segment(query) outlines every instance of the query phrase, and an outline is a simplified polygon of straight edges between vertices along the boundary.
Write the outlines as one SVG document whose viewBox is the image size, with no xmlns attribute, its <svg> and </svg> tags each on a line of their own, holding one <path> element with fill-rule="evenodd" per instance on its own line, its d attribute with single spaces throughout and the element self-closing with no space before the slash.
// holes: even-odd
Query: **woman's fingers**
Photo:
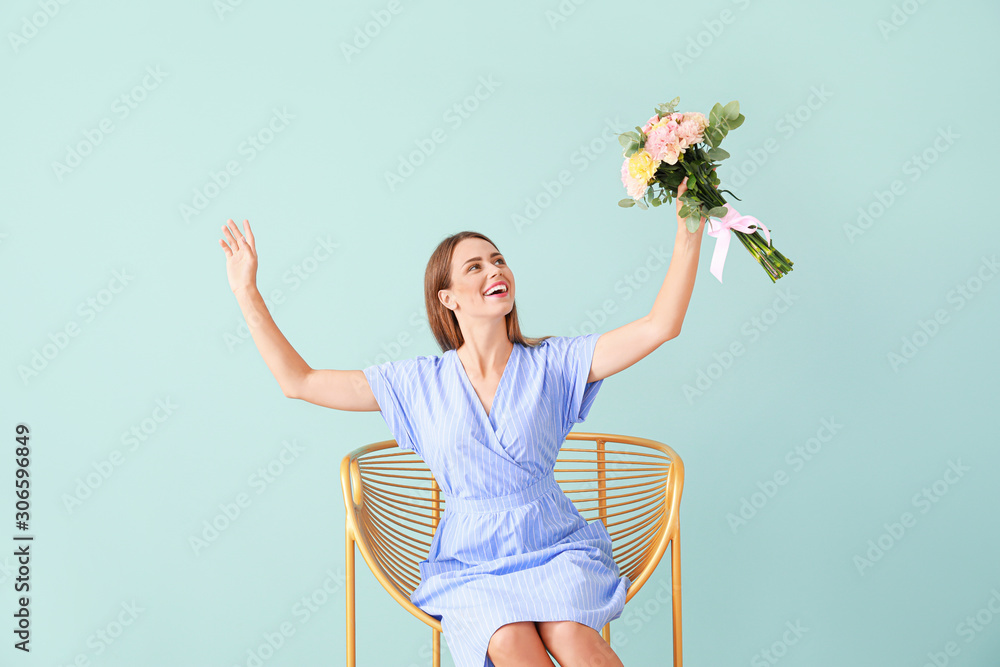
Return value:
<svg viewBox="0 0 1000 667">
<path fill-rule="evenodd" d="M 245 243 L 246 241 L 236 227 L 235 223 L 231 219 L 227 221 L 227 226 L 223 226 L 223 230 L 227 235 L 232 244 L 236 250 L 241 249 L 241 241 Z"/>
<path fill-rule="evenodd" d="M 245 235 L 238 230 L 235 223 L 232 219 L 228 219 L 227 224 L 222 226 L 223 232 L 229 243 L 228 246 L 221 238 L 219 242 L 227 250 L 227 257 L 231 257 L 233 253 L 239 252 L 245 244 L 255 255 L 255 243 L 253 234 L 247 219 L 244 220 L 244 229 Z"/>
<path fill-rule="evenodd" d="M 222 226 L 223 233 L 231 248 L 235 252 L 238 248 L 238 244 L 227 226 Z"/>
<path fill-rule="evenodd" d="M 249 222 L 246 218 L 244 221 L 244 232 L 249 245 L 255 252 L 255 243 L 254 236 L 250 228 Z"/>
</svg>

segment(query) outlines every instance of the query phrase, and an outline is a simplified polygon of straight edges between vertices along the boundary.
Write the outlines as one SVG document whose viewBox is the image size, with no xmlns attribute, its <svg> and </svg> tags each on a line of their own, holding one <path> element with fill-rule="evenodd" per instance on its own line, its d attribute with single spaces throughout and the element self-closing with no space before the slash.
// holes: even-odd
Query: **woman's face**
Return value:
<svg viewBox="0 0 1000 667">
<path fill-rule="evenodd" d="M 504 258 L 491 243 L 479 238 L 466 238 L 459 242 L 453 253 L 451 270 L 452 286 L 447 290 L 441 290 L 439 294 L 445 306 L 466 316 L 504 317 L 512 310 L 514 295 L 514 277 Z M 498 282 L 506 283 L 506 292 L 502 291 L 494 296 L 485 295 Z"/>
</svg>

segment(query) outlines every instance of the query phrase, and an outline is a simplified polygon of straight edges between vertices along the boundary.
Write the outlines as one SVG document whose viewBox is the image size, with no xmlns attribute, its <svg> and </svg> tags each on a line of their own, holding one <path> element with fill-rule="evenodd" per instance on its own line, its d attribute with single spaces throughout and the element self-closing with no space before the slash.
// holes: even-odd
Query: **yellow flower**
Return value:
<svg viewBox="0 0 1000 667">
<path fill-rule="evenodd" d="M 631 177 L 644 183 L 648 183 L 653 176 L 656 170 L 659 165 L 645 149 L 632 153 L 629 159 L 628 164 L 628 170 Z"/>
</svg>

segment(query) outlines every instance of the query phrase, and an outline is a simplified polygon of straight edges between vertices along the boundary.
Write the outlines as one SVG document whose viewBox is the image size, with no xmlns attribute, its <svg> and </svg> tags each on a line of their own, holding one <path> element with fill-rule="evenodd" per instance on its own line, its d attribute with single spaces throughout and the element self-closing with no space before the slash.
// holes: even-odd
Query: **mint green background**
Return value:
<svg viewBox="0 0 1000 667">
<path fill-rule="evenodd" d="M 0 458 L 3 533 L 11 535 L 14 426 L 21 421 L 32 427 L 32 653 L 14 651 L 7 631 L 0 664 L 238 665 L 285 621 L 295 632 L 264 665 L 326 666 L 344 661 L 344 592 L 338 586 L 305 622 L 294 606 L 345 565 L 339 460 L 354 447 L 391 437 L 378 413 L 339 412 L 284 398 L 250 339 L 228 345 L 243 319 L 226 281 L 220 225 L 249 217 L 259 246 L 261 292 L 282 291 L 271 313 L 296 350 L 315 368 L 359 369 L 381 360 L 440 353 L 426 327 L 421 284 L 427 258 L 443 236 L 468 228 L 485 233 L 499 245 L 517 278 L 521 324 L 526 335 L 573 335 L 616 328 L 648 313 L 667 267 L 643 273 L 652 248 L 669 255 L 676 225 L 668 209 L 621 209 L 620 146 L 599 139 L 609 119 L 627 130 L 646 121 L 655 105 L 679 95 L 686 111 L 738 99 L 747 122 L 723 142 L 732 155 L 719 172 L 740 211 L 761 219 L 796 269 L 774 285 L 735 240 L 721 285 L 708 271 L 715 240 L 707 237 L 682 335 L 606 382 L 583 430 L 637 435 L 670 443 L 687 465 L 682 524 L 684 654 L 689 665 L 760 665 L 791 622 L 809 630 L 777 660 L 782 665 L 923 665 L 954 641 L 953 665 L 996 665 L 1000 640 L 1000 589 L 996 421 L 1000 280 L 991 279 L 959 310 L 954 294 L 1000 251 L 990 193 L 997 176 L 995 3 L 897 3 L 563 3 L 567 20 L 550 24 L 556 2 L 504 5 L 410 2 L 349 63 L 341 49 L 384 3 L 270 3 L 248 0 L 220 17 L 211 3 L 74 2 L 64 6 L 16 52 L 10 40 L 41 5 L 20 0 L 3 4 L 0 260 L 5 452 Z M 363 566 L 358 573 L 358 665 L 429 665 L 430 630 L 397 607 Z M 626 665 L 669 664 L 669 611 L 656 597 L 670 576 L 666 560 L 613 626 L 615 648 Z M 242 491 L 252 502 L 218 539 L 196 556 L 188 540 Z M 234 158 L 243 169 L 205 210 L 185 223 L 178 209 Z M 384 175 L 438 127 L 447 137 L 413 175 L 391 191 Z M 51 166 L 107 116 L 115 129 L 62 181 Z M 266 125 L 275 107 L 295 117 L 252 162 L 239 152 L 240 142 Z M 573 179 L 532 224 L 518 228 L 511 220 L 565 169 Z M 116 449 L 125 461 L 71 512 L 64 498 Z M 788 481 L 735 532 L 726 518 L 781 470 Z M 259 496 L 248 478 L 277 456 L 286 440 L 304 450 Z M 158 65 L 168 75 L 125 119 L 111 105 Z M 855 562 L 907 511 L 915 521 L 878 561 L 861 572 Z M 941 309 L 947 319 L 908 362 L 893 368 L 888 358 Z M 500 84 L 458 128 L 444 120 L 447 110 L 474 92 L 481 76 Z M 785 455 L 815 436 L 825 417 L 843 426 L 800 470 Z M 74 321 L 80 329 L 35 377 L 20 378 L 34 354 Z M 134 277 L 90 322 L 77 308 L 123 270 Z M 132 452 L 121 437 L 168 399 L 178 407 Z M 942 478 L 951 460 L 969 468 L 925 513 L 913 498 Z M 896 182 L 895 199 L 853 243 L 844 230 Z M 133 601 L 143 611 L 99 654 L 95 635 Z M 9 631 L 15 600 L 11 555 L 0 557 L 0 605 Z M 288 273 L 316 250 L 319 237 L 339 247 L 299 284 Z M 701 372 L 717 375 L 700 397 L 684 397 Z M 713 365 L 735 341 L 745 350 L 723 371 Z M 675 61 L 700 34 L 703 51 L 680 68 Z M 959 625 L 976 614 L 991 621 L 973 633 Z M 795 300 L 782 314 L 770 309 L 782 291 Z M 911 159 L 926 151 L 934 163 L 913 172 Z M 879 30 L 896 13 L 907 20 L 889 34 Z M 950 127 L 957 140 L 934 149 L 935 138 Z M 593 141 L 600 150 L 581 163 L 579 149 Z M 826 89 L 829 98 L 808 108 L 813 89 Z M 754 338 L 754 317 L 771 323 Z"/>
</svg>

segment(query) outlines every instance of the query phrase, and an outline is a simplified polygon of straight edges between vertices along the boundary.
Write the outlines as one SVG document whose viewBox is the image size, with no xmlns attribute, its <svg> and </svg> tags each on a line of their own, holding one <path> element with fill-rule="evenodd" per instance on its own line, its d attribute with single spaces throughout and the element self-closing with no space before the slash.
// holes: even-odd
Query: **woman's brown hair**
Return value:
<svg viewBox="0 0 1000 667">
<path fill-rule="evenodd" d="M 458 243 L 467 238 L 480 238 L 497 247 L 486 235 L 470 231 L 463 231 L 447 237 L 439 244 L 430 257 L 425 272 L 425 301 L 430 328 L 443 352 L 460 347 L 464 341 L 455 313 L 443 305 L 438 296 L 439 290 L 451 288 L 451 264 L 454 250 Z M 511 342 L 533 347 L 553 336 L 544 336 L 540 338 L 525 338 L 520 329 L 515 302 L 510 312 L 505 316 L 507 337 Z"/>
</svg>

